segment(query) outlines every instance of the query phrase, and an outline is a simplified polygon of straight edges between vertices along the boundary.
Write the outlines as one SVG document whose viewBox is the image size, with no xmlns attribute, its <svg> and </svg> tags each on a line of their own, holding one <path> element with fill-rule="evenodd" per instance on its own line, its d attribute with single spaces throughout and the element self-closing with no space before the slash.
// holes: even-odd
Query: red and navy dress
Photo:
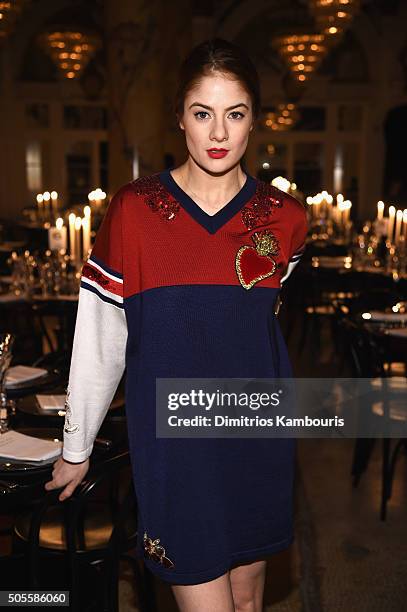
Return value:
<svg viewBox="0 0 407 612">
<path fill-rule="evenodd" d="M 307 231 L 306 211 L 295 198 L 249 175 L 239 193 L 217 213 L 209 216 L 178 186 L 169 169 L 125 184 L 112 198 L 88 260 L 83 267 L 67 397 L 63 456 L 69 461 L 80 462 L 91 454 L 93 443 L 122 375 L 126 371 L 126 411 L 134 482 L 138 503 L 138 554 L 158 577 L 175 584 L 195 584 L 215 579 L 237 564 L 263 558 L 289 546 L 293 539 L 293 479 L 295 439 L 184 438 L 157 438 L 155 423 L 155 378 L 253 378 L 292 377 L 288 354 L 274 311 L 279 291 L 302 255 Z"/>
</svg>

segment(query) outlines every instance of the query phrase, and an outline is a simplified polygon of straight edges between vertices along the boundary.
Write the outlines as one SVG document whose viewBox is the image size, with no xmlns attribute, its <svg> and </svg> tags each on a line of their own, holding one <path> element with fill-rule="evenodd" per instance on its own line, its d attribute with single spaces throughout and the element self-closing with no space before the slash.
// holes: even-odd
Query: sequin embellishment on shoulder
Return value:
<svg viewBox="0 0 407 612">
<path fill-rule="evenodd" d="M 132 181 L 131 185 L 136 194 L 144 196 L 147 204 L 153 212 L 157 212 L 162 218 L 169 221 L 174 219 L 179 211 L 180 207 L 179 203 L 172 200 L 159 179 L 157 174 L 140 178 Z"/>
<path fill-rule="evenodd" d="M 249 205 L 245 206 L 241 211 L 242 219 L 248 230 L 250 230 L 262 224 L 267 222 L 269 216 L 272 212 L 274 208 L 279 208 L 283 206 L 283 196 L 280 190 L 269 184 L 263 181 L 259 180 L 257 186 L 256 191 Z"/>
<path fill-rule="evenodd" d="M 164 547 L 160 544 L 160 540 L 159 538 L 152 540 L 145 531 L 143 541 L 143 545 L 145 557 L 148 557 L 152 560 L 156 562 L 161 564 L 168 569 L 173 569 L 175 566 L 173 562 L 166 556 L 166 552 Z"/>
</svg>

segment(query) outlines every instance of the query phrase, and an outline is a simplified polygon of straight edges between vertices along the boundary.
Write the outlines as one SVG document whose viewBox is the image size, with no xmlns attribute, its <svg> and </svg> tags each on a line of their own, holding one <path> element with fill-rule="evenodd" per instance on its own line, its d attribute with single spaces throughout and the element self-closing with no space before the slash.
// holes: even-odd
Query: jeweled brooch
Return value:
<svg viewBox="0 0 407 612">
<path fill-rule="evenodd" d="M 145 531 L 143 541 L 144 553 L 145 557 L 148 557 L 152 560 L 163 565 L 166 569 L 171 569 L 175 567 L 174 563 L 166 556 L 166 552 L 164 547 L 160 543 L 160 539 L 158 538 L 154 540 L 148 537 Z"/>
<path fill-rule="evenodd" d="M 267 229 L 266 230 L 255 232 L 251 237 L 256 247 L 245 245 L 241 246 L 237 252 L 235 261 L 235 265 L 238 277 L 241 284 L 245 289 L 249 289 L 256 283 L 263 279 L 270 277 L 276 272 L 277 264 L 272 256 L 276 256 L 279 252 L 279 243 L 277 239 L 271 231 Z"/>
<path fill-rule="evenodd" d="M 65 416 L 64 431 L 69 434 L 71 434 L 76 433 L 79 429 L 79 424 L 71 422 L 72 417 L 72 413 L 71 408 L 69 403 L 69 399 L 70 391 L 68 390 L 66 395 L 65 404 Z"/>
</svg>

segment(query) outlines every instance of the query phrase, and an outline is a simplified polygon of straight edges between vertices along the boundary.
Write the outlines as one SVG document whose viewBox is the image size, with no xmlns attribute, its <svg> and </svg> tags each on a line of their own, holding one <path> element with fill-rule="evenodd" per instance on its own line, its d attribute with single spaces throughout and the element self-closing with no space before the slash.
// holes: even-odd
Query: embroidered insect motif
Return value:
<svg viewBox="0 0 407 612">
<path fill-rule="evenodd" d="M 70 392 L 68 389 L 67 392 L 65 402 L 65 416 L 64 431 L 69 434 L 71 434 L 76 433 L 79 429 L 79 424 L 70 422 L 72 418 L 72 413 L 71 408 L 69 402 L 69 398 Z"/>
<path fill-rule="evenodd" d="M 238 278 L 241 284 L 245 289 L 249 289 L 256 283 L 263 279 L 270 277 L 275 273 L 278 266 L 273 257 L 278 255 L 280 249 L 278 240 L 270 230 L 266 230 L 255 232 L 251 237 L 256 247 L 245 245 L 241 246 L 237 252 L 235 262 L 235 266 Z"/>
<path fill-rule="evenodd" d="M 169 221 L 174 219 L 179 211 L 180 207 L 179 203 L 171 199 L 160 180 L 157 173 L 148 177 L 142 177 L 132 182 L 131 184 L 134 190 L 137 195 L 143 195 L 147 204 L 153 212 L 157 212 L 162 218 Z"/>
<path fill-rule="evenodd" d="M 275 187 L 263 181 L 258 181 L 256 192 L 248 205 L 241 210 L 242 220 L 246 227 L 250 230 L 264 223 L 267 223 L 269 217 L 275 208 L 281 208 L 283 205 L 283 195 L 281 191 Z"/>
<path fill-rule="evenodd" d="M 148 557 L 154 561 L 161 564 L 168 569 L 171 569 L 175 567 L 174 563 L 167 557 L 165 553 L 165 548 L 160 544 L 160 539 L 158 538 L 154 540 L 148 537 L 145 531 L 143 541 L 144 553 L 145 557 Z"/>
</svg>

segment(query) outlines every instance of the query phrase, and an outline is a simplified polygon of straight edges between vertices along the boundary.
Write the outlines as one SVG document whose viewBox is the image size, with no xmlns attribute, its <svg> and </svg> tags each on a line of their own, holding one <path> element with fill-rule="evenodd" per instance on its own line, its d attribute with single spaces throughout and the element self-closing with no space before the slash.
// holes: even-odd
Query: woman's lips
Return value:
<svg viewBox="0 0 407 612">
<path fill-rule="evenodd" d="M 228 152 L 229 151 L 224 149 L 220 149 L 218 150 L 207 150 L 208 155 L 212 158 L 219 159 L 217 158 L 222 158 L 226 156 Z"/>
</svg>

